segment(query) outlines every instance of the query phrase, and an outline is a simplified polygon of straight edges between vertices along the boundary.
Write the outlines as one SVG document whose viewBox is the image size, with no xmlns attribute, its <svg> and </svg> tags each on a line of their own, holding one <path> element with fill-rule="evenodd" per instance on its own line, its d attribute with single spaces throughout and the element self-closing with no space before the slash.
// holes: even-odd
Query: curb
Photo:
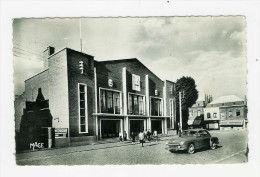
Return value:
<svg viewBox="0 0 260 177">
<path fill-rule="evenodd" d="M 99 142 L 99 141 L 91 143 L 91 144 L 80 145 L 61 147 L 46 148 L 42 149 L 28 150 L 22 151 L 18 153 L 16 153 L 16 155 L 35 152 L 49 151 L 53 151 L 61 149 L 69 148 L 73 148 L 85 146 L 90 146 L 101 145 L 112 144 L 119 143 L 119 145 L 111 146 L 112 147 L 124 146 L 129 145 L 133 145 L 131 140 L 126 140 L 128 141 L 122 141 L 124 142 L 118 141 L 103 141 Z M 159 141 L 163 141 L 168 140 L 176 136 L 176 135 L 172 136 L 167 136 L 159 137 Z M 96 149 L 100 149 L 102 148 L 98 148 Z M 136 142 L 138 142 L 137 140 Z M 153 142 L 152 140 L 151 142 Z"/>
</svg>

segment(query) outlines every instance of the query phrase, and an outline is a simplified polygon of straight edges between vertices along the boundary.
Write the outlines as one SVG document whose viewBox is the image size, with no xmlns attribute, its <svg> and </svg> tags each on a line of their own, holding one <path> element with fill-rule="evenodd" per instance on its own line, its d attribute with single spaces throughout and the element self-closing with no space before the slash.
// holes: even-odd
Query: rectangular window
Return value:
<svg viewBox="0 0 260 177">
<path fill-rule="evenodd" d="M 154 116 L 162 116 L 162 100 L 158 98 L 151 98 L 151 115 Z"/>
<path fill-rule="evenodd" d="M 240 116 L 240 110 L 238 110 L 237 109 L 236 114 L 237 117 Z"/>
<path fill-rule="evenodd" d="M 145 107 L 144 102 L 144 96 L 140 95 L 136 95 L 136 94 L 129 93 L 128 100 L 128 110 L 129 114 L 136 115 L 143 115 L 145 114 L 144 107 Z"/>
<path fill-rule="evenodd" d="M 86 85 L 82 84 L 80 84 L 78 85 L 79 99 L 79 132 L 82 133 L 86 133 L 88 132 L 88 128 L 87 111 L 87 89 Z"/>
<path fill-rule="evenodd" d="M 174 116 L 173 115 L 173 100 L 170 100 L 170 117 Z"/>
<path fill-rule="evenodd" d="M 107 112 L 107 110 L 106 107 L 107 109 L 106 102 L 106 92 L 103 90 L 101 90 L 101 96 L 100 94 L 101 100 L 101 112 Z"/>
<path fill-rule="evenodd" d="M 207 113 L 207 118 L 211 118 L 211 114 L 209 113 Z"/>
<path fill-rule="evenodd" d="M 105 92 L 107 93 L 107 113 L 113 113 L 114 112 L 113 105 L 113 93 L 110 91 Z"/>
<path fill-rule="evenodd" d="M 139 98 L 139 113 L 140 115 L 144 114 L 144 103 L 143 98 L 141 95 Z"/>
<path fill-rule="evenodd" d="M 133 97 L 133 111 L 134 115 L 138 115 L 139 111 L 138 98 L 135 94 Z"/>
<path fill-rule="evenodd" d="M 221 119 L 225 119 L 225 112 L 221 112 Z"/>
<path fill-rule="evenodd" d="M 114 104 L 114 108 L 115 114 L 120 114 L 120 93 L 116 92 L 113 93 Z"/>
<path fill-rule="evenodd" d="M 217 113 L 213 113 L 213 118 L 217 118 Z"/>
<path fill-rule="evenodd" d="M 229 117 L 232 117 L 232 111 L 229 111 Z"/>
<path fill-rule="evenodd" d="M 190 116 L 193 117 L 193 108 L 190 112 Z"/>
<path fill-rule="evenodd" d="M 121 97 L 120 92 L 108 90 L 102 89 L 100 89 L 100 101 L 101 113 L 119 114 L 120 114 L 120 99 Z"/>
<path fill-rule="evenodd" d="M 132 99 L 132 95 L 129 95 L 128 102 L 128 106 L 129 114 L 132 114 L 133 112 L 133 108 Z"/>
<path fill-rule="evenodd" d="M 200 116 L 201 115 L 201 111 L 199 109 L 197 112 L 197 116 Z"/>
</svg>

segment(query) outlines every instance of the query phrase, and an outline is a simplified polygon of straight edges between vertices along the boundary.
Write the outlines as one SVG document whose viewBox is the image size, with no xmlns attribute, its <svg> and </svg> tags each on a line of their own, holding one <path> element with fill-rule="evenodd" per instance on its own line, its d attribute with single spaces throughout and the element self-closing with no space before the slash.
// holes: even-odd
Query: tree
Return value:
<svg viewBox="0 0 260 177">
<path fill-rule="evenodd" d="M 195 80 L 191 77 L 183 77 L 179 79 L 177 79 L 176 84 L 176 89 L 175 87 L 176 95 L 176 118 L 177 125 L 180 121 L 179 106 L 179 92 L 182 92 L 182 128 L 185 129 L 187 128 L 188 124 L 187 125 L 188 119 L 188 108 L 195 104 L 198 98 L 198 91 L 196 88 Z"/>
</svg>

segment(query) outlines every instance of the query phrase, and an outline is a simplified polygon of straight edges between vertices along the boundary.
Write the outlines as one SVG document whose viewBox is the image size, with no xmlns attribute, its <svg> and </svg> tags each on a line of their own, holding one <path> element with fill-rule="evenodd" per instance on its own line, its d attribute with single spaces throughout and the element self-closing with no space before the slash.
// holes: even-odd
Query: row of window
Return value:
<svg viewBox="0 0 260 177">
<path fill-rule="evenodd" d="M 207 118 L 211 118 L 211 113 L 207 113 Z M 213 118 L 217 118 L 217 113 L 213 113 Z"/>
<path fill-rule="evenodd" d="M 236 116 L 238 117 L 242 115 L 241 114 L 240 110 L 236 110 L 235 115 Z M 228 114 L 229 117 L 233 117 L 233 112 L 231 111 L 229 111 Z M 223 114 L 224 114 L 224 113 L 223 112 Z"/>
<path fill-rule="evenodd" d="M 240 110 L 236 110 L 235 116 L 237 117 L 241 116 Z M 231 111 L 228 112 L 228 117 L 233 117 L 233 112 Z M 221 118 L 224 118 L 225 117 L 225 113 L 223 111 L 221 114 Z M 211 118 L 211 113 L 207 113 L 207 118 Z M 213 113 L 213 118 L 217 118 L 217 113 Z"/>
<path fill-rule="evenodd" d="M 111 90 L 101 89 L 100 90 L 100 109 L 101 113 L 118 114 L 122 113 L 121 112 L 121 92 Z M 79 132 L 82 133 L 87 133 L 88 131 L 87 108 L 87 86 L 84 84 L 80 84 L 78 85 L 79 109 Z M 142 95 L 135 94 L 129 93 L 128 98 L 128 113 L 132 115 L 145 115 L 145 97 Z M 161 98 L 157 98 L 151 97 L 151 115 L 154 116 L 162 116 L 163 105 L 162 100 Z M 173 116 L 174 111 L 173 100 L 170 100 L 170 115 Z"/>
<path fill-rule="evenodd" d="M 197 110 L 197 115 L 194 116 L 196 116 L 200 116 L 201 114 L 201 110 Z M 194 114 L 194 111 L 192 109 L 190 112 L 190 116 L 192 116 L 193 118 Z"/>
<path fill-rule="evenodd" d="M 100 89 L 100 108 L 101 113 L 120 114 L 120 104 L 121 92 L 114 91 L 110 90 Z M 128 113 L 131 115 L 145 115 L 145 97 L 142 95 L 135 94 L 129 93 L 128 98 Z M 162 116 L 162 99 L 158 98 L 151 98 L 151 115 L 154 116 Z M 173 110 L 170 111 L 173 112 Z"/>
</svg>

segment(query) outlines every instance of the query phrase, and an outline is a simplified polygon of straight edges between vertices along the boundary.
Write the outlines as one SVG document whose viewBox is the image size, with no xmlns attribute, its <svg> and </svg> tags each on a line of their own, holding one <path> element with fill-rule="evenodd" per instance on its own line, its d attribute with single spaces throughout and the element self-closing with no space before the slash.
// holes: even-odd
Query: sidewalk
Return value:
<svg viewBox="0 0 260 177">
<path fill-rule="evenodd" d="M 15 154 L 16 158 L 17 161 L 29 159 L 47 158 L 51 156 L 51 157 L 60 155 L 64 154 L 77 153 L 77 152 L 90 151 L 102 149 L 112 148 L 117 147 L 134 145 L 131 140 L 125 141 L 123 142 L 107 140 L 101 140 L 90 145 L 86 145 L 67 147 L 61 148 L 41 149 L 31 150 L 25 151 L 21 153 L 17 154 Z M 159 137 L 160 141 L 159 142 L 155 142 L 153 141 L 149 143 L 158 143 L 161 141 L 165 141 L 174 137 L 177 137 L 175 136 L 164 135 Z M 138 143 L 137 141 L 136 144 Z"/>
</svg>

